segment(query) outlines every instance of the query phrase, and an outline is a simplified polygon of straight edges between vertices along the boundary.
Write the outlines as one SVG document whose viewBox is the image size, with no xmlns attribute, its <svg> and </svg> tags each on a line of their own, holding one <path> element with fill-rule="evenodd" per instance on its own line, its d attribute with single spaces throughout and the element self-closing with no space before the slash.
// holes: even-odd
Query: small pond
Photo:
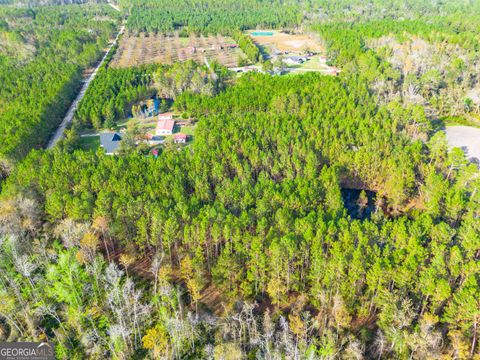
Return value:
<svg viewBox="0 0 480 360">
<path fill-rule="evenodd" d="M 341 190 L 344 205 L 347 210 L 348 215 L 355 219 L 365 220 L 370 218 L 376 207 L 376 193 L 372 191 L 363 190 L 364 194 L 362 196 L 362 190 L 358 189 L 347 189 L 345 188 Z"/>
<path fill-rule="evenodd" d="M 251 32 L 251 35 L 254 36 L 273 36 L 274 34 L 274 32 L 272 31 L 255 31 Z"/>
</svg>

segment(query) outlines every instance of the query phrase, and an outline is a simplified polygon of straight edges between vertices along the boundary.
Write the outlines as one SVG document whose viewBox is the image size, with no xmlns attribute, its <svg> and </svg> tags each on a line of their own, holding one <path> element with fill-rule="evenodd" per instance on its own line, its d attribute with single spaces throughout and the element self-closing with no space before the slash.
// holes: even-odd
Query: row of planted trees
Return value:
<svg viewBox="0 0 480 360">
<path fill-rule="evenodd" d="M 303 17 L 300 5 L 294 2 L 247 0 L 240 2 L 231 0 L 215 0 L 191 2 L 183 0 L 174 3 L 163 0 L 129 0 L 121 2 L 122 7 L 130 12 L 126 28 L 133 32 L 172 32 L 179 28 L 185 28 L 189 33 L 206 34 L 231 34 L 237 30 L 244 30 L 258 27 L 275 28 L 293 27 L 299 24 Z"/>
</svg>

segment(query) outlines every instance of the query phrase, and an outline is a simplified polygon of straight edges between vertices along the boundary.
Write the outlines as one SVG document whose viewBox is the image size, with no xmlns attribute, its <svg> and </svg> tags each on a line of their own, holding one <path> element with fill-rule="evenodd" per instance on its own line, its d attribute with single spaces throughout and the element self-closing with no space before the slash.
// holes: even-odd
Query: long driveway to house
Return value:
<svg viewBox="0 0 480 360">
<path fill-rule="evenodd" d="M 480 162 L 480 128 L 478 128 L 467 126 L 447 126 L 445 131 L 447 139 L 449 146 L 461 148 L 465 153 L 468 159 L 473 161 Z"/>
<path fill-rule="evenodd" d="M 113 47 L 117 43 L 120 36 L 124 31 L 126 27 L 122 26 L 116 37 L 114 41 L 110 46 L 97 66 L 93 72 L 85 82 L 82 87 L 79 93 L 71 105 L 67 113 L 62 122 L 48 142 L 47 149 L 53 148 L 62 137 L 67 126 L 72 120 L 78 105 L 84 96 L 90 84 L 95 77 L 99 69 L 102 65 Z M 113 6 L 112 4 L 109 5 Z"/>
</svg>

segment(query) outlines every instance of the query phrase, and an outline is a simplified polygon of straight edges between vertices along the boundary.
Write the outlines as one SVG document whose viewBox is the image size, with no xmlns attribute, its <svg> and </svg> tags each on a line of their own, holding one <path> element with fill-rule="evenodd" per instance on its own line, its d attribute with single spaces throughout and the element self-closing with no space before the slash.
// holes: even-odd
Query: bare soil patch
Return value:
<svg viewBox="0 0 480 360">
<path fill-rule="evenodd" d="M 317 39 L 313 35 L 305 34 L 289 34 L 277 31 L 273 31 L 273 36 L 255 36 L 251 34 L 259 31 L 249 31 L 249 33 L 255 43 L 261 47 L 268 49 L 269 53 L 282 52 L 291 52 L 295 53 L 304 52 L 312 52 L 319 53 L 325 51 Z"/>
</svg>

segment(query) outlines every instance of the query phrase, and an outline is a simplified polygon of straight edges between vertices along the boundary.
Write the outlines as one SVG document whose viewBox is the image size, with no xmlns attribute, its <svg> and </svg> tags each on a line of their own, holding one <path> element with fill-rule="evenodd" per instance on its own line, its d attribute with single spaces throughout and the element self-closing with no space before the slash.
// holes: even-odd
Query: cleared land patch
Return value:
<svg viewBox="0 0 480 360">
<path fill-rule="evenodd" d="M 448 143 L 451 147 L 457 147 L 462 149 L 465 153 L 468 159 L 479 164 L 480 160 L 480 129 L 472 127 L 466 126 L 447 126 L 445 131 Z"/>
<path fill-rule="evenodd" d="M 285 53 L 285 52 L 289 53 L 312 52 L 319 53 L 324 51 L 318 40 L 307 34 L 289 34 L 277 31 L 264 30 L 266 31 L 250 31 L 248 32 L 256 44 L 265 49 L 268 53 L 273 54 L 280 52 Z"/>
<path fill-rule="evenodd" d="M 152 63 L 171 64 L 180 61 L 194 60 L 200 63 L 214 60 L 227 67 L 233 67 L 237 66 L 239 59 L 245 59 L 245 55 L 232 38 L 220 35 L 200 36 L 192 35 L 187 38 L 180 37 L 178 31 L 172 35 L 160 34 L 148 34 L 142 33 L 137 36 L 126 34 L 122 39 L 114 57 L 111 63 L 111 67 L 126 67 Z"/>
<path fill-rule="evenodd" d="M 285 64 L 284 71 L 289 73 L 316 72 L 320 72 L 326 74 L 337 75 L 338 71 L 337 69 L 328 65 L 324 54 L 325 52 L 319 38 L 311 34 L 290 34 L 278 31 L 270 30 L 251 30 L 247 32 L 261 51 L 265 59 L 269 59 L 273 62 L 280 61 Z M 298 61 L 297 57 L 301 57 L 301 61 Z"/>
</svg>

